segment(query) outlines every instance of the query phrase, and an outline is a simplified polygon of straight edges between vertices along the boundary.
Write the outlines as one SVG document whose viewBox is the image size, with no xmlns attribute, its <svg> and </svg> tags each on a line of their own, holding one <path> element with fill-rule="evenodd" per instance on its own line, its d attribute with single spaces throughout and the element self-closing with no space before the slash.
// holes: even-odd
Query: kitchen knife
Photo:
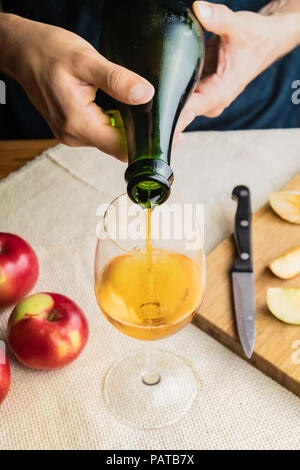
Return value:
<svg viewBox="0 0 300 470">
<path fill-rule="evenodd" d="M 235 220 L 235 229 L 234 234 L 236 249 L 236 254 L 231 274 L 232 280 L 234 307 L 237 328 L 241 344 L 247 357 L 250 358 L 253 352 L 255 337 L 255 299 L 254 278 L 252 257 L 251 214 L 251 204 L 250 191 L 248 187 L 241 185 L 234 188 L 232 194 L 232 198 L 237 200 L 237 208 Z"/>
</svg>

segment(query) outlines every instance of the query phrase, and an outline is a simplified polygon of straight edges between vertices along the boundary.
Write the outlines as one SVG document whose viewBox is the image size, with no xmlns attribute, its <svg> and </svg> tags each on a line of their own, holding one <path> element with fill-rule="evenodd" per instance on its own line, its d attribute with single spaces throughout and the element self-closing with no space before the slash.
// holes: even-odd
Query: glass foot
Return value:
<svg viewBox="0 0 300 470">
<path fill-rule="evenodd" d="M 149 360 L 147 351 L 134 353 L 117 362 L 113 363 L 104 377 L 102 393 L 105 405 L 118 420 L 133 427 L 146 430 L 160 428 L 175 423 L 186 415 L 193 404 L 201 387 L 199 378 L 195 370 L 188 361 L 173 353 L 163 350 L 153 350 L 151 354 L 151 362 L 156 366 L 148 370 Z"/>
</svg>

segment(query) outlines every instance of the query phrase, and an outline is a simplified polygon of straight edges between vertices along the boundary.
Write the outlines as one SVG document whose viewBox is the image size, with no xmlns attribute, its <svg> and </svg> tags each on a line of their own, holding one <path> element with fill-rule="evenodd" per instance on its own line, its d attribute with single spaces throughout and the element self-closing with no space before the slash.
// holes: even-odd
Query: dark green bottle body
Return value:
<svg viewBox="0 0 300 470">
<path fill-rule="evenodd" d="M 137 73 L 149 81 L 155 87 L 155 94 L 152 100 L 144 105 L 131 106 L 116 102 L 116 108 L 120 110 L 126 132 L 129 164 L 125 176 L 128 194 L 133 201 L 146 206 L 163 203 L 169 195 L 173 178 L 173 173 L 170 166 L 170 160 L 173 136 L 178 118 L 183 107 L 200 77 L 204 56 L 204 39 L 201 27 L 191 11 L 192 1 L 167 0 L 105 0 L 99 51 L 108 59 Z"/>
</svg>

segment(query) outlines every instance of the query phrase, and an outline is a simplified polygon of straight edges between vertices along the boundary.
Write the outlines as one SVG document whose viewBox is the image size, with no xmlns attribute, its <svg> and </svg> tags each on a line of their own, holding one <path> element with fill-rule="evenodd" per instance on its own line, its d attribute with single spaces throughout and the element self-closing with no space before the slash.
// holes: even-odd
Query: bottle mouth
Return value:
<svg viewBox="0 0 300 470">
<path fill-rule="evenodd" d="M 142 180 L 137 182 L 131 182 L 127 187 L 127 191 L 129 196 L 133 202 L 137 203 L 146 207 L 146 208 L 150 208 L 155 205 L 159 205 L 166 201 L 170 194 L 171 189 L 171 185 L 166 181 L 158 181 L 158 177 L 148 177 L 146 180 L 144 174 Z"/>
<path fill-rule="evenodd" d="M 171 191 L 171 185 L 173 181 L 173 173 L 169 165 L 160 160 L 155 160 L 146 159 L 142 160 L 136 161 L 128 167 L 125 173 L 125 178 L 127 182 L 127 193 L 132 201 L 145 207 L 150 208 L 155 205 L 160 205 L 168 199 Z"/>
</svg>

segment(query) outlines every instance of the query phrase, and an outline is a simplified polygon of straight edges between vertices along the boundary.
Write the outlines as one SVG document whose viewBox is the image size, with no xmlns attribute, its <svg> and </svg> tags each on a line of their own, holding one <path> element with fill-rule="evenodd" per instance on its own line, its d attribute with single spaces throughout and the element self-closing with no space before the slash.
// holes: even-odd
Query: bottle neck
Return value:
<svg viewBox="0 0 300 470">
<path fill-rule="evenodd" d="M 125 179 L 127 182 L 127 191 L 129 196 L 132 201 L 150 209 L 155 205 L 159 205 L 166 201 L 170 194 L 171 188 L 173 181 L 173 173 L 171 167 L 164 161 L 156 159 L 143 158 L 135 161 L 129 165 L 125 173 Z"/>
</svg>

